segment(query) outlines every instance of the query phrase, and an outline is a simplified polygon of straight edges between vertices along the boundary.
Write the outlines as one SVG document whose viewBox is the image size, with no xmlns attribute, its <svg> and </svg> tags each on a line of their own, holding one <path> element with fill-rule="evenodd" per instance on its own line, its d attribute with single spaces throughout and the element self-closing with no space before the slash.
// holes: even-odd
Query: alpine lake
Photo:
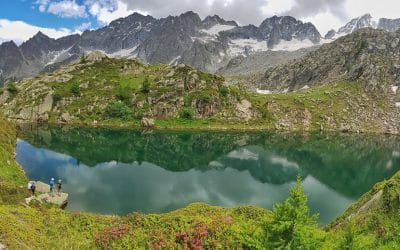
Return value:
<svg viewBox="0 0 400 250">
<path fill-rule="evenodd" d="M 324 133 L 234 132 L 164 131 L 150 131 L 126 129 L 82 128 L 45 125 L 47 126 L 25 126 L 20 129 L 16 148 L 17 160 L 24 168 L 30 179 L 48 183 L 51 178 L 63 179 L 63 191 L 69 193 L 69 202 L 66 209 L 70 211 L 85 211 L 106 214 L 126 215 L 131 212 L 156 213 L 166 212 L 181 208 L 191 203 L 202 202 L 225 207 L 234 207 L 244 205 L 254 205 L 271 209 L 275 203 L 284 201 L 288 196 L 289 189 L 295 185 L 297 176 L 301 176 L 311 211 L 319 214 L 319 223 L 326 224 L 333 220 L 376 183 L 389 178 L 400 169 L 400 138 L 395 136 L 358 134 Z"/>
</svg>

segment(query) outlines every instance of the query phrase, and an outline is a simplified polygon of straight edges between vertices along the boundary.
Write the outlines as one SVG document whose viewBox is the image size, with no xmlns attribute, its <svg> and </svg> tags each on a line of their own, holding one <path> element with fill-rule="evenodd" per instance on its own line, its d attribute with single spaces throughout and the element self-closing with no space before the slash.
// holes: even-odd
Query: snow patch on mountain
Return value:
<svg viewBox="0 0 400 250">
<path fill-rule="evenodd" d="M 275 45 L 272 51 L 294 51 L 305 48 L 307 48 L 317 45 L 308 39 L 303 40 L 293 39 L 290 41 L 282 40 L 278 43 L 280 44 Z"/>
<path fill-rule="evenodd" d="M 232 29 L 236 27 L 236 26 L 229 25 L 225 25 L 217 24 L 208 29 L 203 29 L 200 31 L 210 36 L 214 37 L 218 36 L 220 32 L 227 31 Z"/>
<path fill-rule="evenodd" d="M 235 39 L 230 41 L 229 46 L 228 54 L 231 55 L 235 56 L 240 55 L 245 55 L 254 52 L 268 51 L 268 46 L 266 42 L 267 41 L 261 41 L 253 39 Z"/>
<path fill-rule="evenodd" d="M 61 62 L 67 59 L 71 56 L 71 53 L 67 52 L 72 48 L 67 48 L 69 49 L 63 49 L 65 50 L 51 52 L 49 53 L 49 57 L 52 59 L 48 61 L 45 66 L 48 66 L 56 63 Z"/>
<path fill-rule="evenodd" d="M 123 49 L 112 53 L 104 53 L 108 56 L 114 58 L 127 58 L 132 59 L 130 58 L 134 58 L 137 56 L 134 53 L 138 46 L 135 46 L 135 47 L 127 49 Z"/>
</svg>

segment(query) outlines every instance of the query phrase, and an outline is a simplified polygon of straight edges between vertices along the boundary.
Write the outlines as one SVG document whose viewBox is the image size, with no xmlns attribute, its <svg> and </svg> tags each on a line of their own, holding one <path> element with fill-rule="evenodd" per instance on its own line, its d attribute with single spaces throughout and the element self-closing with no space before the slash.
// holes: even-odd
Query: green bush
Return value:
<svg viewBox="0 0 400 250">
<path fill-rule="evenodd" d="M 219 88 L 219 92 L 222 97 L 227 97 L 229 94 L 229 88 L 226 86 L 222 86 Z"/>
<path fill-rule="evenodd" d="M 14 83 L 10 83 L 6 85 L 6 90 L 12 94 L 16 94 L 18 91 L 18 90 L 15 84 Z"/>
<path fill-rule="evenodd" d="M 52 96 L 53 100 L 53 103 L 56 104 L 60 101 L 61 101 L 62 97 L 62 96 L 59 92 L 55 92 Z"/>
<path fill-rule="evenodd" d="M 1 86 L 0 88 L 0 94 L 1 96 L 4 92 L 4 90 Z"/>
<path fill-rule="evenodd" d="M 298 177 L 296 186 L 291 189 L 289 197 L 284 203 L 277 203 L 273 209 L 273 219 L 264 223 L 265 239 L 265 244 L 272 248 L 285 249 L 287 248 L 292 249 L 318 249 L 318 246 L 323 243 L 324 233 L 319 227 L 317 223 L 318 215 L 310 216 L 310 211 L 307 202 L 307 198 L 301 185 L 301 179 Z"/>
<path fill-rule="evenodd" d="M 71 94 L 73 94 L 75 96 L 80 96 L 80 86 L 78 82 L 74 82 L 71 87 L 70 90 Z"/>
<path fill-rule="evenodd" d="M 183 108 L 179 113 L 179 116 L 181 119 L 185 119 L 189 120 L 193 119 L 194 115 L 194 113 L 192 109 L 188 107 Z"/>
<path fill-rule="evenodd" d="M 105 111 L 106 116 L 107 116 L 110 118 L 124 118 L 122 119 L 128 118 L 131 113 L 131 111 L 128 106 L 124 103 L 120 101 L 116 101 L 114 102 L 110 102 L 106 108 Z"/>
<path fill-rule="evenodd" d="M 87 56 L 84 54 L 82 54 L 80 58 L 80 64 L 85 64 L 87 61 Z"/>
<path fill-rule="evenodd" d="M 134 113 L 134 118 L 140 120 L 144 117 L 145 112 L 144 108 L 139 108 L 141 109 L 137 109 Z"/>
<path fill-rule="evenodd" d="M 120 86 L 118 90 L 116 95 L 117 99 L 127 104 L 130 104 L 132 99 L 132 92 L 130 88 L 126 87 L 124 87 Z"/>
<path fill-rule="evenodd" d="M 189 95 L 185 96 L 184 97 L 184 106 L 187 107 L 191 107 L 193 99 L 193 96 Z"/>
<path fill-rule="evenodd" d="M 148 94 L 150 91 L 150 87 L 151 87 L 148 77 L 146 77 L 143 82 L 140 90 L 143 94 Z"/>
</svg>

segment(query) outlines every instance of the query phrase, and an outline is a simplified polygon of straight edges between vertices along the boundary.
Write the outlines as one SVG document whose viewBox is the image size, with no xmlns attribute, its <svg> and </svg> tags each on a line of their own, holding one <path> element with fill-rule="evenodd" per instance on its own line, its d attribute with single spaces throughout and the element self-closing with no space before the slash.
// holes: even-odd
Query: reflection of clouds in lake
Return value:
<svg viewBox="0 0 400 250">
<path fill-rule="evenodd" d="M 274 156 L 270 157 L 270 162 L 273 164 L 279 165 L 285 168 L 294 168 L 299 169 L 299 165 L 298 164 L 294 162 L 290 162 L 287 158 L 277 156 Z"/>
<path fill-rule="evenodd" d="M 245 148 L 242 148 L 231 152 L 226 156 L 228 157 L 243 160 L 258 160 L 258 154 L 256 154 L 252 152 Z"/>
<path fill-rule="evenodd" d="M 290 186 L 294 185 L 293 179 L 289 179 L 278 184 L 271 182 L 263 182 L 254 177 L 258 174 L 270 178 L 296 176 L 298 165 L 283 157 L 272 154 L 258 147 L 247 147 L 239 150 L 233 151 L 226 156 L 209 163 L 213 168 L 205 170 L 192 169 L 184 172 L 173 172 L 147 162 L 126 164 L 113 161 L 99 164 L 95 167 L 88 167 L 70 156 L 39 148 L 35 148 L 24 141 L 19 141 L 18 146 L 20 151 L 25 153 L 20 156 L 24 166 L 28 166 L 32 173 L 37 175 L 38 180 L 46 181 L 52 177 L 64 179 L 64 190 L 70 194 L 68 209 L 74 211 L 86 211 L 124 214 L 135 211 L 150 212 L 161 212 L 168 211 L 183 207 L 192 202 L 206 202 L 211 204 L 229 207 L 250 204 L 270 208 L 278 201 L 282 201 L 287 197 Z M 324 212 L 321 216 L 322 221 L 326 222 L 345 208 L 352 201 L 330 189 L 309 175 L 304 182 L 304 187 L 309 196 L 309 202 L 316 212 Z"/>
</svg>

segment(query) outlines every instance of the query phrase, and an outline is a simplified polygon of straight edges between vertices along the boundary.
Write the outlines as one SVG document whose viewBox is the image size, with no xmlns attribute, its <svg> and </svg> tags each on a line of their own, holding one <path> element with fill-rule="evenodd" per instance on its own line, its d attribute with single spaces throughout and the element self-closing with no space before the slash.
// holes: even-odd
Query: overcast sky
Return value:
<svg viewBox="0 0 400 250">
<path fill-rule="evenodd" d="M 145 14 L 149 14 L 156 17 L 165 17 L 169 15 L 178 15 L 189 10 L 195 11 L 203 18 L 208 15 L 217 14 L 226 19 L 234 20 L 243 25 L 250 24 L 259 25 L 264 19 L 274 15 L 291 15 L 299 19 L 312 22 L 319 30 L 322 35 L 332 28 L 337 29 L 353 18 L 369 12 L 374 17 L 400 18 L 400 0 L 394 0 L 202 0 L 90 0 L 0 0 L 0 41 L 13 40 L 19 43 L 26 40 L 40 30 L 50 36 L 55 38 L 74 33 L 79 33 L 87 29 L 94 29 L 105 25 L 117 18 L 126 16 L 136 11 Z"/>
</svg>

